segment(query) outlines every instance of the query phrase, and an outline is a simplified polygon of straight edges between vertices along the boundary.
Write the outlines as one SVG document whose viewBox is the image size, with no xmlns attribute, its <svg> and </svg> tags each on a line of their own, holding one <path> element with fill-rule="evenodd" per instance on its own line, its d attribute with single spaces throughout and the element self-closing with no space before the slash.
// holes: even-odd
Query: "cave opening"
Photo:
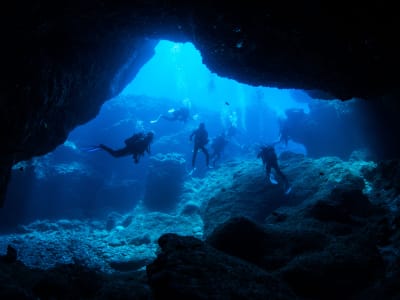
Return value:
<svg viewBox="0 0 400 300">
<path fill-rule="evenodd" d="M 76 218 L 105 216 L 111 209 L 121 213 L 131 210 L 143 196 L 148 165 L 148 156 L 143 157 L 140 163 L 135 165 L 129 156 L 117 160 L 101 152 L 86 152 L 88 147 L 102 143 L 117 148 L 122 145 L 124 140 L 135 132 L 153 130 L 156 134 L 151 153 L 183 152 L 188 163 L 186 168 L 190 167 L 191 146 L 186 139 L 199 122 L 206 122 L 210 139 L 225 131 L 233 124 L 241 133 L 235 141 L 236 146 L 230 145 L 226 152 L 226 159 L 232 159 L 237 155 L 242 154 L 242 148 L 250 149 L 250 145 L 272 142 L 279 138 L 278 119 L 283 117 L 285 109 L 301 109 L 308 113 L 308 102 L 312 99 L 301 91 L 254 86 L 239 83 L 232 79 L 220 77 L 211 71 L 203 64 L 200 52 L 190 43 L 176 43 L 169 41 L 160 41 L 155 48 L 155 55 L 142 68 L 131 83 L 116 97 L 106 102 L 95 119 L 74 129 L 70 134 L 66 142 L 49 154 L 16 164 L 13 168 L 13 175 L 9 187 L 6 203 L 3 211 L 11 211 L 2 221 L 23 223 L 39 219 Z M 179 122 L 151 122 L 160 114 L 176 109 L 183 105 L 190 105 L 194 119 L 186 124 Z M 302 144 L 290 141 L 291 149 L 306 154 L 306 149 Z M 202 164 L 204 160 L 203 156 L 198 155 L 198 165 Z M 179 142 L 170 143 L 170 139 L 175 136 Z"/>
<path fill-rule="evenodd" d="M 203 238 L 202 219 L 197 216 L 197 208 L 203 196 L 196 196 L 199 182 L 206 182 L 211 171 L 206 166 L 205 156 L 200 153 L 197 158 L 196 174 L 192 174 L 191 163 L 193 145 L 188 138 L 201 122 L 207 125 L 210 143 L 223 132 L 226 136 L 231 128 L 235 128 L 235 134 L 228 137 L 228 143 L 214 170 L 225 167 L 235 169 L 239 165 L 257 162 L 256 172 L 263 172 L 263 165 L 258 162 L 257 153 L 262 145 L 274 144 L 277 154 L 292 153 L 305 156 L 318 157 L 333 155 L 348 159 L 354 151 L 362 149 L 361 128 L 348 129 L 348 125 L 354 122 L 358 101 L 328 101 L 311 98 L 306 91 L 247 85 L 230 78 L 223 78 L 212 72 L 203 64 L 200 52 L 190 43 L 177 43 L 161 40 L 156 47 L 154 57 L 147 62 L 121 93 L 103 104 L 96 118 L 74 129 L 66 141 L 52 152 L 14 165 L 4 208 L 1 212 L 1 231 L 5 233 L 18 231 L 40 233 L 49 245 L 58 242 L 47 234 L 53 230 L 61 231 L 72 240 L 94 231 L 93 241 L 107 232 L 108 239 L 118 239 L 123 246 L 126 241 L 125 231 L 134 232 L 137 240 L 145 246 L 133 253 L 132 257 L 154 258 L 156 239 L 166 231 Z M 130 155 L 118 158 L 112 157 L 97 146 L 103 144 L 115 149 L 123 147 L 124 141 L 134 133 L 151 131 L 155 134 L 150 153 L 144 155 L 136 164 Z M 182 106 L 189 107 L 190 117 L 186 122 L 175 121 L 160 116 L 170 115 Z M 40 268 L 60 262 L 57 258 L 44 262 L 24 255 L 23 260 L 27 265 Z M 287 144 L 280 140 L 281 126 L 289 122 L 291 130 Z M 62 255 L 69 263 L 81 249 L 78 242 L 71 254 L 67 248 Z M 123 249 L 113 254 L 117 257 L 123 256 Z M 230 180 L 225 174 L 222 181 Z"/>
<path fill-rule="evenodd" d="M 259 145 L 274 143 L 279 140 L 281 122 L 293 118 L 293 134 L 287 145 L 275 144 L 278 154 L 287 151 L 308 155 L 310 145 L 314 156 L 330 155 L 349 156 L 349 147 L 337 141 L 334 147 L 319 147 L 327 143 L 326 138 L 339 137 L 346 128 L 337 128 L 352 110 L 353 102 L 327 101 L 312 98 L 304 91 L 243 84 L 229 78 L 223 78 L 212 72 L 203 64 L 200 52 L 190 43 L 177 43 L 169 41 L 160 41 L 156 47 L 154 57 L 147 62 L 119 95 L 104 103 L 97 117 L 89 122 L 74 129 L 65 143 L 49 154 L 20 163 L 14 166 L 5 206 L 3 222 L 15 225 L 41 219 L 78 218 L 104 218 L 112 211 L 119 213 L 129 212 L 141 202 L 146 192 L 146 182 L 151 156 L 146 154 L 138 164 L 134 164 L 131 156 L 116 159 L 101 151 L 91 151 L 93 145 L 105 144 L 115 148 L 121 147 L 125 139 L 137 132 L 153 131 L 156 135 L 151 148 L 151 155 L 174 153 L 180 153 L 185 161 L 185 171 L 189 171 L 193 145 L 188 141 L 189 134 L 203 121 L 206 125 L 210 140 L 233 127 L 238 130 L 226 147 L 222 161 L 234 160 L 240 157 L 254 158 Z M 168 114 L 182 106 L 190 106 L 191 120 L 185 123 L 177 121 L 171 122 L 158 118 L 163 114 Z M 200 154 L 197 159 L 200 177 L 204 176 L 205 157 Z M 315 114 L 309 119 L 311 106 Z M 321 129 L 321 125 L 329 128 Z"/>
</svg>

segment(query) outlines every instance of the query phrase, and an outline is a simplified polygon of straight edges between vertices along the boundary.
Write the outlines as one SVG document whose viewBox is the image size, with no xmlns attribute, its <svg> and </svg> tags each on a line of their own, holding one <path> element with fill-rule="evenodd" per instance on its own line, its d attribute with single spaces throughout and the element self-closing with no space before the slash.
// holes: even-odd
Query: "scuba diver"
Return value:
<svg viewBox="0 0 400 300">
<path fill-rule="evenodd" d="M 176 110 L 174 109 L 169 110 L 167 115 L 161 115 L 160 118 L 170 121 L 181 121 L 184 123 L 186 123 L 190 117 L 190 113 L 189 108 L 185 107 L 182 107 Z"/>
<path fill-rule="evenodd" d="M 236 111 L 231 111 L 229 108 L 229 111 L 223 111 L 224 119 L 227 119 L 224 121 L 225 125 L 224 123 L 226 130 L 226 134 L 228 138 L 234 137 L 237 134 L 238 130 L 238 119 Z"/>
<path fill-rule="evenodd" d="M 287 148 L 290 137 L 289 131 L 290 133 L 290 131 L 287 119 L 279 119 L 279 131 L 280 129 L 279 136 L 279 142 L 283 143 Z"/>
<path fill-rule="evenodd" d="M 134 134 L 133 136 L 129 138 L 124 141 L 126 146 L 123 148 L 116 150 L 114 150 L 107 146 L 101 144 L 97 147 L 107 152 L 111 155 L 116 158 L 125 156 L 132 155 L 135 163 L 137 164 L 139 162 L 139 158 L 143 156 L 146 151 L 150 155 L 150 145 L 152 142 L 154 137 L 154 133 L 150 131 L 146 134 L 142 132 Z"/>
<path fill-rule="evenodd" d="M 273 177 L 271 173 L 271 168 L 275 169 L 276 174 L 280 176 L 282 181 L 283 181 L 284 186 L 285 194 L 289 194 L 291 190 L 289 183 L 287 178 L 280 169 L 278 165 L 277 159 L 277 155 L 273 146 L 269 145 L 271 146 L 262 146 L 258 154 L 257 153 L 257 158 L 261 158 L 263 163 L 264 166 L 265 164 L 266 176 L 268 181 L 273 184 L 277 184 L 278 183 Z"/>
<path fill-rule="evenodd" d="M 198 128 L 191 133 L 190 138 L 189 138 L 191 142 L 194 136 L 194 146 L 192 160 L 192 165 L 193 171 L 195 168 L 195 163 L 198 151 L 198 150 L 202 150 L 206 157 L 206 162 L 207 168 L 209 165 L 209 154 L 205 146 L 209 141 L 208 137 L 208 133 L 205 128 L 205 124 L 204 123 L 200 123 Z"/>
<path fill-rule="evenodd" d="M 226 131 L 226 135 L 230 138 L 232 138 L 237 135 L 238 130 L 236 126 L 231 125 Z"/>
<path fill-rule="evenodd" d="M 213 151 L 210 157 L 213 163 L 213 167 L 215 167 L 216 162 L 220 159 L 226 145 L 227 145 L 228 141 L 225 137 L 225 133 L 223 133 L 218 136 L 214 138 L 211 144 L 211 149 L 212 147 Z"/>
<path fill-rule="evenodd" d="M 167 114 L 160 114 L 157 119 L 150 121 L 151 124 L 157 123 L 160 119 L 164 119 L 170 121 L 181 121 L 185 123 L 190 119 L 195 119 L 195 116 L 191 117 L 190 113 L 190 109 L 191 105 L 190 100 L 186 98 L 183 102 L 183 106 L 178 109 L 171 108 L 168 112 Z"/>
</svg>

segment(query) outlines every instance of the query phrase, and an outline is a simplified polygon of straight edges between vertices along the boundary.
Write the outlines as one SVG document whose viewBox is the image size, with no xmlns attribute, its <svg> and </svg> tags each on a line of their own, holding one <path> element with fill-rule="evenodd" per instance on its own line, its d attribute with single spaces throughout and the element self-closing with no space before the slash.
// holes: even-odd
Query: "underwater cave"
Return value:
<svg viewBox="0 0 400 300">
<path fill-rule="evenodd" d="M 22 10 L 15 3 L 2 15 L 4 36 L 10 42 L 2 48 L 3 76 L 1 83 L 1 134 L 4 138 L 1 155 L 0 262 L 0 297 L 6 299 L 117 299 L 398 299 L 400 292 L 396 284 L 399 262 L 399 143 L 397 130 L 398 88 L 392 73 L 398 67 L 397 46 L 393 39 L 396 16 L 388 7 L 376 4 L 343 7 L 330 1 L 323 6 L 315 3 L 247 5 L 220 3 L 181 3 L 156 1 L 125 3 L 94 1 L 53 4 L 47 1 L 26 4 Z M 200 124 L 205 124 L 206 140 L 196 153 Z M 265 158 L 262 150 L 272 145 L 277 158 Z M 131 137 L 142 136 L 135 143 L 135 152 L 128 150 Z M 145 146 L 142 134 L 151 133 L 153 138 Z M 188 111 L 184 118 L 176 114 L 182 107 Z M 222 137 L 225 143 L 217 148 L 217 140 Z"/>
</svg>

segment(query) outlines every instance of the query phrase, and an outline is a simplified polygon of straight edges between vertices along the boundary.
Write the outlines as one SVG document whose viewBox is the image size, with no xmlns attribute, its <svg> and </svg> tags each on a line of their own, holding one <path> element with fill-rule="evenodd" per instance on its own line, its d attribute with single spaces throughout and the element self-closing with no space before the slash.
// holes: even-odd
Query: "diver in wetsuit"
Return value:
<svg viewBox="0 0 400 300">
<path fill-rule="evenodd" d="M 184 123 L 187 123 L 191 118 L 192 120 L 196 119 L 196 116 L 191 116 L 190 110 L 191 106 L 190 100 L 186 98 L 183 102 L 183 106 L 177 109 L 173 108 L 169 109 L 167 113 L 168 114 L 160 114 L 157 119 L 150 121 L 150 123 L 155 124 L 153 123 L 158 123 L 160 119 L 164 119 L 170 121 L 180 121 Z"/>
<path fill-rule="evenodd" d="M 150 131 L 146 134 L 142 132 L 135 134 L 131 137 L 125 140 L 125 147 L 120 149 L 115 150 L 101 143 L 98 147 L 111 155 L 116 158 L 125 156 L 132 155 L 135 163 L 138 163 L 140 157 L 144 156 L 145 152 L 150 153 L 150 145 L 152 142 L 154 137 L 154 133 Z"/>
<path fill-rule="evenodd" d="M 206 157 L 206 162 L 207 168 L 209 165 L 209 155 L 208 151 L 205 147 L 205 146 L 209 141 L 208 137 L 208 133 L 205 128 L 205 124 L 204 123 L 200 123 L 198 128 L 192 132 L 190 136 L 190 140 L 191 142 L 194 136 L 194 146 L 192 158 L 192 166 L 193 170 L 195 167 L 195 163 L 198 151 L 201 150 L 204 154 Z"/>
<path fill-rule="evenodd" d="M 224 150 L 226 145 L 227 145 L 228 141 L 225 137 L 225 135 L 223 132 L 222 134 L 213 139 L 212 144 L 211 142 L 211 147 L 213 151 L 210 157 L 213 163 L 213 167 L 215 167 L 216 162 L 221 158 L 221 154 L 222 154 Z"/>
<path fill-rule="evenodd" d="M 170 113 L 166 115 L 161 115 L 161 119 L 162 118 L 169 121 L 181 121 L 184 123 L 185 123 L 189 120 L 190 114 L 190 112 L 188 108 L 186 107 L 182 107 L 177 110 L 174 110 Z"/>
<path fill-rule="evenodd" d="M 277 175 L 279 175 L 282 181 L 283 181 L 285 193 L 287 194 L 291 191 L 291 187 L 290 186 L 287 178 L 280 169 L 277 159 L 277 155 L 273 146 L 262 146 L 258 154 L 257 153 L 257 158 L 261 158 L 263 163 L 265 166 L 267 180 L 272 183 L 271 180 L 271 169 L 274 169 Z"/>
</svg>

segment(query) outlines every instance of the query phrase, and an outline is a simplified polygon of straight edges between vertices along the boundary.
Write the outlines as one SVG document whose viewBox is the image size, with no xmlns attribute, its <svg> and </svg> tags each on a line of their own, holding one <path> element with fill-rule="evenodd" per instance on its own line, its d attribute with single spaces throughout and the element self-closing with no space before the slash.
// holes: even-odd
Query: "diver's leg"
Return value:
<svg viewBox="0 0 400 300">
<path fill-rule="evenodd" d="M 285 183 L 285 184 L 287 183 L 287 179 L 286 177 L 280 169 L 278 165 L 277 161 L 273 161 L 271 164 L 271 166 L 275 171 L 277 175 L 281 177 L 281 178 Z"/>
<path fill-rule="evenodd" d="M 270 162 L 269 164 L 268 162 L 266 165 L 266 177 L 268 182 L 270 182 L 271 166 Z"/>
<path fill-rule="evenodd" d="M 196 167 L 195 166 L 195 163 L 198 150 L 198 148 L 199 147 L 195 146 L 193 151 L 192 160 L 192 168 Z"/>
<path fill-rule="evenodd" d="M 158 122 L 162 116 L 161 114 L 156 118 L 158 119 L 152 120 L 149 122 L 153 124 Z"/>
<path fill-rule="evenodd" d="M 284 175 L 282 171 L 278 168 L 277 170 L 276 168 L 276 173 L 280 176 L 284 183 L 286 187 L 289 185 L 287 177 Z"/>
<path fill-rule="evenodd" d="M 215 167 L 217 161 L 219 161 L 220 157 L 221 156 L 219 152 L 217 152 L 215 156 L 215 158 L 213 162 L 213 166 Z"/>
<path fill-rule="evenodd" d="M 201 149 L 204 154 L 205 154 L 206 158 L 206 165 L 209 166 L 209 154 L 207 150 L 203 145 L 201 148 Z"/>
<path fill-rule="evenodd" d="M 217 151 L 214 150 L 212 154 L 210 155 L 209 159 L 212 161 L 213 165 L 214 167 L 216 163 L 216 162 L 218 159 L 218 155 Z"/>
<path fill-rule="evenodd" d="M 117 157 L 121 157 L 129 155 L 130 153 L 129 149 L 125 148 L 120 149 L 114 151 L 114 156 Z"/>
<path fill-rule="evenodd" d="M 285 194 L 289 194 L 291 191 L 291 187 L 287 178 L 279 168 L 279 174 L 281 177 L 284 183 L 284 188 Z"/>
<path fill-rule="evenodd" d="M 210 160 L 211 160 L 214 167 L 215 167 L 216 159 L 217 161 L 216 157 L 217 155 L 215 151 L 210 155 Z"/>
<path fill-rule="evenodd" d="M 111 148 L 102 144 L 100 144 L 99 147 L 105 151 L 107 152 L 114 157 L 120 157 L 125 156 L 129 154 L 129 152 L 127 148 L 117 149 L 119 150 L 114 150 Z"/>
<path fill-rule="evenodd" d="M 173 121 L 176 119 L 172 116 L 168 115 L 161 115 L 161 118 L 169 121 Z"/>
<path fill-rule="evenodd" d="M 283 182 L 285 191 L 286 192 L 290 191 L 290 186 L 287 178 L 284 174 L 280 169 L 279 166 L 274 166 L 274 168 L 276 172 L 280 177 Z"/>
</svg>

